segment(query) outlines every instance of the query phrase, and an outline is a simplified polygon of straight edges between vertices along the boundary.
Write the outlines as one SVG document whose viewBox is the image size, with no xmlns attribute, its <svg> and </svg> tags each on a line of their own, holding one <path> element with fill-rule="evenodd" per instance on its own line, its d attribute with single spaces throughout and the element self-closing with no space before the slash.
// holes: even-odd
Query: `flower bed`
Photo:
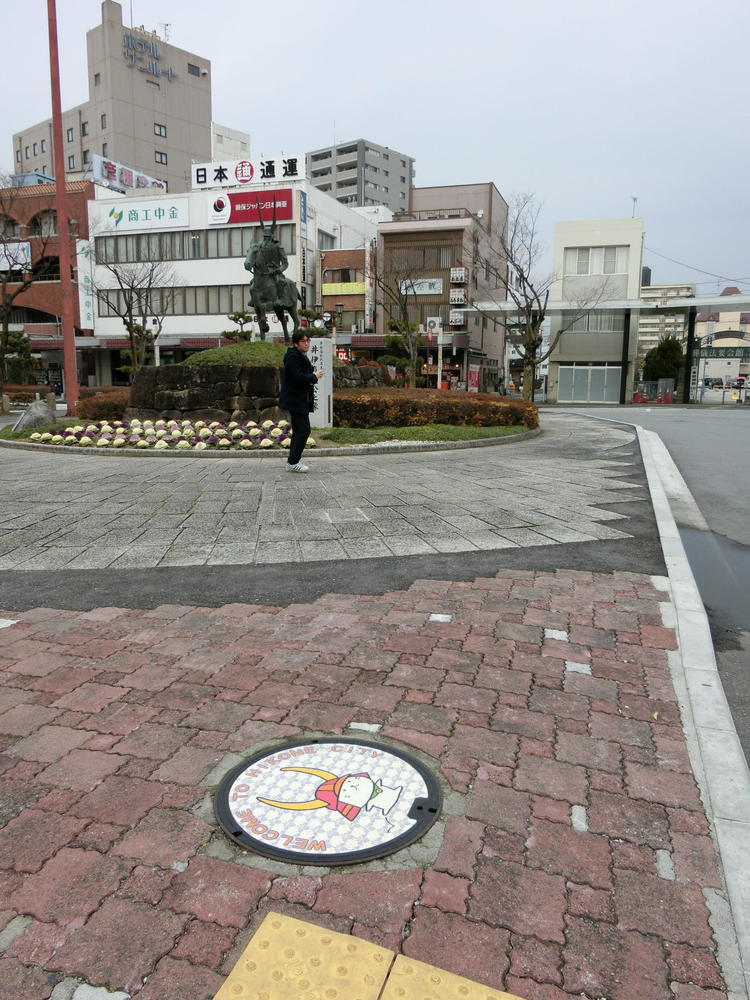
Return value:
<svg viewBox="0 0 750 1000">
<path fill-rule="evenodd" d="M 135 448 L 140 449 L 194 451 L 214 450 L 225 451 L 246 451 L 275 448 L 289 448 L 291 441 L 291 426 L 285 419 L 277 422 L 267 420 L 259 425 L 253 421 L 240 422 L 156 420 L 126 419 L 79 424 L 41 433 L 37 432 L 30 435 L 29 440 L 35 443 L 84 448 Z M 307 444 L 310 448 L 315 446 L 315 439 L 309 438 Z"/>
</svg>

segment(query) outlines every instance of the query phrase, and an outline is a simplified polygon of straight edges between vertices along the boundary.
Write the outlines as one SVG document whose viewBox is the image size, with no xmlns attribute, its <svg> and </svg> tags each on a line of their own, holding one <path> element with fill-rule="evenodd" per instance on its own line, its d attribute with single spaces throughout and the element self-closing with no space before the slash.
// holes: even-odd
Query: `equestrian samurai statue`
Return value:
<svg viewBox="0 0 750 1000">
<path fill-rule="evenodd" d="M 282 326 L 285 342 L 290 342 L 286 313 L 291 317 L 293 324 L 292 334 L 298 329 L 297 301 L 300 297 L 296 284 L 283 275 L 288 266 L 287 254 L 274 234 L 275 221 L 269 226 L 265 226 L 259 207 L 259 218 L 263 236 L 262 241 L 251 244 L 245 259 L 244 267 L 254 275 L 250 284 L 250 302 L 257 315 L 261 340 L 265 340 L 270 328 L 267 319 L 267 311 L 274 312 Z"/>
</svg>

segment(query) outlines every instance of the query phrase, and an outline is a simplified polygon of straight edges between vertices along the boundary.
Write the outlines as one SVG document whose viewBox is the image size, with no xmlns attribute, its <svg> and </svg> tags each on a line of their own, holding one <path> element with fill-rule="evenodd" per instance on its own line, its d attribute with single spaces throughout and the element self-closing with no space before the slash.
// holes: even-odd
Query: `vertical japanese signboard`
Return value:
<svg viewBox="0 0 750 1000">
<path fill-rule="evenodd" d="M 310 418 L 312 426 L 319 427 L 332 427 L 333 351 L 332 341 L 328 338 L 311 338 L 308 357 L 316 371 L 321 369 L 325 372 L 323 377 L 314 387 L 315 409 Z"/>
<path fill-rule="evenodd" d="M 93 265 L 92 256 L 92 245 L 88 240 L 76 239 L 76 248 L 80 325 L 82 329 L 94 329 L 94 290 L 92 278 Z"/>
</svg>

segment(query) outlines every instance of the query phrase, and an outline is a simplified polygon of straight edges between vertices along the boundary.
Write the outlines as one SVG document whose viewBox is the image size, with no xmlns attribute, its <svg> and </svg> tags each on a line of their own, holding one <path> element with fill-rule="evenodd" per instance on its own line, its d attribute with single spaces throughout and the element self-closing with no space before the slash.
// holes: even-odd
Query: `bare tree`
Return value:
<svg viewBox="0 0 750 1000">
<path fill-rule="evenodd" d="M 418 348 L 423 343 L 418 324 L 411 319 L 416 307 L 418 269 L 409 248 L 389 248 L 384 251 L 384 265 L 382 270 L 378 267 L 373 273 L 377 294 L 378 303 L 384 311 L 387 323 L 400 344 L 404 347 L 408 355 L 407 382 L 412 389 L 415 385 L 417 366 L 419 358 Z"/>
<path fill-rule="evenodd" d="M 606 297 L 608 283 L 605 277 L 588 293 L 573 300 L 561 318 L 559 327 L 551 334 L 546 349 L 542 349 L 542 328 L 547 317 L 550 290 L 556 275 L 539 273 L 545 248 L 539 237 L 539 217 L 542 207 L 533 194 L 523 193 L 511 197 L 507 225 L 503 230 L 492 232 L 488 250 L 482 253 L 477 249 L 475 264 L 479 264 L 495 282 L 498 292 L 495 302 L 511 302 L 515 307 L 515 332 L 518 337 L 517 349 L 523 363 L 523 394 L 525 399 L 533 399 L 533 388 L 538 367 L 551 356 L 563 334 Z"/>
<path fill-rule="evenodd" d="M 128 334 L 132 376 L 146 364 L 147 352 L 154 347 L 162 330 L 165 316 L 173 312 L 177 290 L 179 283 L 172 265 L 162 260 L 150 260 L 127 263 L 97 259 L 96 264 L 104 270 L 104 275 L 93 283 L 100 305 L 104 305 L 121 319 Z"/>
<path fill-rule="evenodd" d="M 17 299 L 37 281 L 52 273 L 57 265 L 54 258 L 47 256 L 48 244 L 54 233 L 54 226 L 42 226 L 38 234 L 27 237 L 22 236 L 20 224 L 16 220 L 19 207 L 19 189 L 11 186 L 10 177 L 0 174 L 0 393 L 4 386 L 6 367 L 6 356 L 9 346 L 11 314 Z"/>
</svg>

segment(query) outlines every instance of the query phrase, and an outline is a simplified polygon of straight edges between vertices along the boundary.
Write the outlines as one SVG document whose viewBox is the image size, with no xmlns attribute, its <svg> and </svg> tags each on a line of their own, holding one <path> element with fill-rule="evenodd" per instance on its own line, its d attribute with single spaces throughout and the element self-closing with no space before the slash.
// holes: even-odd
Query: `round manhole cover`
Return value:
<svg viewBox="0 0 750 1000">
<path fill-rule="evenodd" d="M 378 858 L 394 852 L 420 838 L 438 818 L 441 805 L 441 792 L 436 778 L 425 765 L 407 753 L 367 741 L 329 738 L 291 743 L 252 756 L 224 777 L 215 796 L 215 813 L 222 828 L 235 842 L 265 856 L 296 864 L 326 865 L 349 864 Z"/>
</svg>

